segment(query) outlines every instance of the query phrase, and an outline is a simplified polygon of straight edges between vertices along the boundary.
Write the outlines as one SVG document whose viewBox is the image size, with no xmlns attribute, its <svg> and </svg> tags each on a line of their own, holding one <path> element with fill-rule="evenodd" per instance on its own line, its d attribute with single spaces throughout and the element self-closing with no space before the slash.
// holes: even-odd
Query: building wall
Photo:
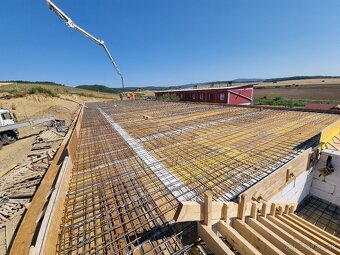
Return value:
<svg viewBox="0 0 340 255">
<path fill-rule="evenodd" d="M 248 104 L 252 103 L 253 93 L 253 88 L 246 88 L 242 89 L 235 89 L 230 91 L 229 94 L 229 104 L 235 104 L 237 105 L 242 104 Z M 251 98 L 251 103 L 249 99 L 246 98 Z M 236 94 L 232 93 L 234 92 L 238 93 Z M 241 97 L 244 96 L 246 97 Z M 240 96 L 241 95 L 243 96 Z"/>
<path fill-rule="evenodd" d="M 340 152 L 331 150 L 323 150 L 319 161 L 315 167 L 315 169 L 310 191 L 310 194 L 320 198 L 337 205 L 340 206 Z M 320 176 L 320 170 L 326 166 L 327 158 L 329 156 L 333 157 L 331 163 L 335 168 L 334 172 L 326 176 Z"/>
<path fill-rule="evenodd" d="M 178 91 L 170 91 L 168 92 L 164 91 L 155 93 L 157 98 L 167 93 L 172 94 L 176 94 L 180 99 L 180 101 L 200 102 L 217 103 L 221 103 L 239 105 L 243 104 L 246 105 L 252 104 L 253 94 L 253 86 L 243 86 L 245 87 L 233 88 L 213 89 Z"/>
</svg>

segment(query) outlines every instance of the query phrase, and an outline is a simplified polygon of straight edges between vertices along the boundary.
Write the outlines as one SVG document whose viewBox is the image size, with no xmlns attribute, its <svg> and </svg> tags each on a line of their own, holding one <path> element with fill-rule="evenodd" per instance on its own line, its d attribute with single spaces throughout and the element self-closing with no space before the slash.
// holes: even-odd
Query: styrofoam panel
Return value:
<svg viewBox="0 0 340 255">
<path fill-rule="evenodd" d="M 323 191 L 327 193 L 333 194 L 335 190 L 335 185 L 332 184 L 326 181 L 326 182 L 321 181 L 317 179 L 314 179 L 312 183 L 312 188 L 315 188 Z"/>
<path fill-rule="evenodd" d="M 335 204 L 337 198 L 333 195 L 329 193 L 327 193 L 323 191 L 312 187 L 310 190 L 310 194 L 314 196 L 318 197 L 327 201 Z"/>
<path fill-rule="evenodd" d="M 313 173 L 311 172 L 306 171 L 306 172 L 301 173 L 296 179 L 291 182 L 283 189 L 278 193 L 271 198 L 270 201 L 280 202 L 287 201 L 296 202 L 298 203 L 302 201 L 309 193 L 309 192 L 313 178 Z"/>
<path fill-rule="evenodd" d="M 340 198 L 336 198 L 335 204 L 338 206 L 340 206 Z"/>
<path fill-rule="evenodd" d="M 332 173 L 331 175 L 325 176 L 325 179 L 326 183 L 330 183 L 328 184 L 333 185 L 337 187 L 340 187 L 340 177 L 336 176 L 335 177 Z"/>
<path fill-rule="evenodd" d="M 336 189 L 334 193 L 333 194 L 335 197 L 340 198 L 340 187 L 336 187 Z"/>
</svg>

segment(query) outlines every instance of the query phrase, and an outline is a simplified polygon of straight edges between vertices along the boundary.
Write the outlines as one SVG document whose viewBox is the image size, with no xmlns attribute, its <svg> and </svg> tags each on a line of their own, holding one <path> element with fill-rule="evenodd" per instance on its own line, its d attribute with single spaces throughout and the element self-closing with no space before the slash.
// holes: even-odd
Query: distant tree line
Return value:
<svg viewBox="0 0 340 255">
<path fill-rule="evenodd" d="M 47 81 L 33 81 L 17 80 L 8 80 L 4 81 L 0 81 L 0 82 L 5 83 L 10 83 L 27 84 L 39 84 L 50 85 L 61 86 L 65 86 L 64 84 L 60 84 L 55 82 Z"/>
</svg>

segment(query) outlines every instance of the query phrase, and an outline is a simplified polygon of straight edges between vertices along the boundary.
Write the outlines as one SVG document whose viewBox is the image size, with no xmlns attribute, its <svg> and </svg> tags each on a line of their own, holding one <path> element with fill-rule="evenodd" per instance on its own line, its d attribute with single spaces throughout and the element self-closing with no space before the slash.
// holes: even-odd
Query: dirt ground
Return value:
<svg viewBox="0 0 340 255">
<path fill-rule="evenodd" d="M 78 96 L 71 96 L 49 97 L 41 95 L 29 95 L 25 97 L 9 99 L 0 99 L 0 108 L 9 109 L 15 113 L 19 121 L 38 118 L 40 117 L 53 116 L 57 119 L 65 120 L 66 124 L 69 125 L 73 119 L 76 111 L 83 102 L 88 101 L 98 101 L 98 98 L 90 98 Z M 19 140 L 12 144 L 4 146 L 0 152 L 0 173 L 8 167 L 14 164 L 21 163 L 26 157 L 30 151 L 37 134 L 41 131 L 45 129 L 45 126 L 26 127 L 19 129 Z"/>
<path fill-rule="evenodd" d="M 282 97 L 292 99 L 300 99 L 323 100 L 340 100 L 340 86 L 336 86 L 314 87 L 305 86 L 303 87 L 295 87 L 273 88 L 260 88 L 262 89 L 254 88 L 254 98 L 262 98 L 265 96 L 268 98 Z"/>
</svg>

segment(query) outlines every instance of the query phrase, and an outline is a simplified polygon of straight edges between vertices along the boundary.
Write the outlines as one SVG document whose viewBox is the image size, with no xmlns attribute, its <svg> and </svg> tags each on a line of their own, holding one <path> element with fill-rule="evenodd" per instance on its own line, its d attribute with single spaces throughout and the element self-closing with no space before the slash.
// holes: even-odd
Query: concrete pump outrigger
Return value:
<svg viewBox="0 0 340 255">
<path fill-rule="evenodd" d="M 74 23 L 70 17 L 69 17 L 62 11 L 50 0 L 45 0 L 49 8 L 53 11 L 71 28 L 75 29 L 80 32 L 84 35 L 92 40 L 99 45 L 102 46 L 110 60 L 119 76 L 120 76 L 123 90 L 124 92 L 124 80 L 123 76 L 114 60 L 105 44 L 103 40 L 98 39 L 80 27 Z"/>
</svg>

